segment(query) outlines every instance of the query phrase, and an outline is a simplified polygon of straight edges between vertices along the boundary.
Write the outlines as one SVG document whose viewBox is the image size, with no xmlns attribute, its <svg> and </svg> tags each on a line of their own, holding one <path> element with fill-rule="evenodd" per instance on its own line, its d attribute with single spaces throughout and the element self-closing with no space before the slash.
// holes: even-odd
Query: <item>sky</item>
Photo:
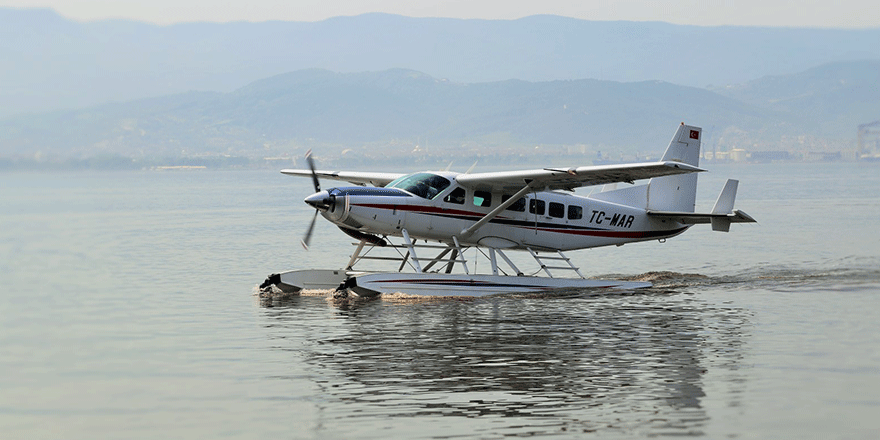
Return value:
<svg viewBox="0 0 880 440">
<path fill-rule="evenodd" d="M 183 22 L 206 21 L 212 22 L 281 20 L 286 21 L 318 21 L 337 16 L 349 16 L 372 12 L 382 12 L 414 17 L 437 17 L 495 19 L 514 19 L 537 14 L 551 14 L 588 20 L 661 21 L 670 23 L 709 26 L 725 25 L 748 26 L 846 28 L 880 28 L 880 8 L 871 0 L 690 0 L 623 0 L 605 1 L 575 0 L 293 0 L 7 0 L 0 0 L 0 6 L 15 7 L 48 7 L 71 19 L 89 21 L 112 18 L 122 18 L 164 25 Z"/>
</svg>

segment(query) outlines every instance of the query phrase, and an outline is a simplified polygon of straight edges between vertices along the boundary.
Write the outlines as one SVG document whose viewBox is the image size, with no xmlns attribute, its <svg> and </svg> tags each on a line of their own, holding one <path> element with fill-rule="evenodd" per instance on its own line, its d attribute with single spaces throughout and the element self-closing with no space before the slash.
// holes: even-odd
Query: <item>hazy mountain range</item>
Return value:
<svg viewBox="0 0 880 440">
<path fill-rule="evenodd" d="M 318 22 L 196 23 L 161 26 L 122 20 L 79 22 L 66 19 L 49 9 L 0 9 L 0 103 L 0 117 L 26 112 L 71 108 L 198 90 L 228 92 L 263 78 L 307 68 L 320 68 L 344 73 L 406 68 L 462 83 L 487 82 L 513 79 L 541 81 L 587 78 L 627 82 L 659 80 L 681 85 L 701 87 L 737 84 L 769 75 L 793 74 L 825 63 L 880 58 L 880 29 L 864 30 L 686 26 L 652 22 L 599 22 L 552 16 L 535 16 L 514 20 L 472 20 L 437 18 L 415 18 L 384 14 L 339 17 Z"/>
<path fill-rule="evenodd" d="M 549 16 L 503 21 L 411 18 L 380 14 L 338 18 L 316 23 L 274 22 L 157 26 L 125 21 L 71 22 L 48 10 L 0 10 L 0 56 L 12 67 L 0 69 L 2 112 L 8 116 L 0 120 L 0 156 L 48 155 L 82 157 L 101 153 L 133 157 L 223 154 L 252 157 L 297 154 L 314 145 L 324 151 L 381 154 L 395 149 L 410 151 L 416 145 L 431 150 L 515 152 L 542 144 L 594 151 L 660 152 L 679 121 L 703 126 L 714 148 L 750 147 L 772 150 L 851 142 L 858 124 L 880 118 L 880 29 L 868 31 L 677 26 L 663 23 L 593 22 Z M 840 61 L 859 57 L 872 58 L 866 61 Z"/>
<path fill-rule="evenodd" d="M 537 145 L 586 145 L 591 150 L 655 151 L 662 148 L 678 122 L 685 121 L 703 126 L 721 149 L 755 146 L 760 149 L 782 149 L 785 138 L 793 142 L 801 137 L 830 140 L 855 138 L 856 124 L 880 118 L 880 60 L 824 65 L 798 74 L 765 78 L 713 91 L 656 81 L 626 83 L 594 80 L 531 82 L 516 80 L 467 84 L 440 80 L 419 72 L 404 69 L 348 74 L 313 69 L 298 71 L 257 81 L 230 93 L 193 92 L 38 115 L 23 115 L 0 121 L 0 141 L 6 154 L 28 154 L 34 150 L 72 156 L 104 151 L 130 156 L 218 153 L 248 156 L 282 154 L 315 146 L 331 151 L 403 144 L 407 150 L 418 144 L 447 148 L 519 148 Z"/>
</svg>

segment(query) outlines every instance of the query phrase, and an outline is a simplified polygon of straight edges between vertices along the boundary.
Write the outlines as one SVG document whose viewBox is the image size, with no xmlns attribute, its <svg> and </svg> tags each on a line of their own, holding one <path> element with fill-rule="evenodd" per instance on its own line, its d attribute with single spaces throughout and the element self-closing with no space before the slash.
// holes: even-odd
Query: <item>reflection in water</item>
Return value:
<svg viewBox="0 0 880 440">
<path fill-rule="evenodd" d="M 307 362 L 326 379 L 317 381 L 323 396 L 333 402 L 322 407 L 328 417 L 338 416 L 336 423 L 394 424 L 395 419 L 406 421 L 412 430 L 407 437 L 448 438 L 458 435 L 453 431 L 420 430 L 415 427 L 447 426 L 465 423 L 468 435 L 581 434 L 585 432 L 622 432 L 641 435 L 700 434 L 708 418 L 700 403 L 705 394 L 701 379 L 710 367 L 736 372 L 749 315 L 745 310 L 707 305 L 695 295 L 655 288 L 637 293 L 595 296 L 587 292 L 547 298 L 494 297 L 465 302 L 456 301 L 397 304 L 377 300 L 330 309 L 337 319 L 303 320 L 303 308 L 322 308 L 320 298 L 302 298 L 264 310 L 275 326 L 294 331 L 315 342 L 303 352 Z"/>
</svg>

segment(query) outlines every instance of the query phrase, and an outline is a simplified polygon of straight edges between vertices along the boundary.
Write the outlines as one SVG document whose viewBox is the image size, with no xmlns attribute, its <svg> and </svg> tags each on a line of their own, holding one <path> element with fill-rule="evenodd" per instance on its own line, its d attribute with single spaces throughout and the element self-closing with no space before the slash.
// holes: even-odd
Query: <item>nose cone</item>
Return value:
<svg viewBox="0 0 880 440">
<path fill-rule="evenodd" d="M 305 203 L 319 210 L 326 211 L 332 207 L 334 198 L 326 191 L 320 191 L 304 199 Z"/>
</svg>

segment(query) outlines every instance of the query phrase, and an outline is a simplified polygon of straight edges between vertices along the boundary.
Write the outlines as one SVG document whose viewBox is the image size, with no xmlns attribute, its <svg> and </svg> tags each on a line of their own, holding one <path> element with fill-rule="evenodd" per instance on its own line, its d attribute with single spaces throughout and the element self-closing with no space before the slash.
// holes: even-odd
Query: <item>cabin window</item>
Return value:
<svg viewBox="0 0 880 440">
<path fill-rule="evenodd" d="M 491 206 L 491 193 L 486 191 L 481 191 L 477 190 L 479 191 L 474 191 L 473 198 L 473 202 L 474 206 L 487 207 Z"/>
<path fill-rule="evenodd" d="M 568 220 L 575 220 L 582 219 L 583 215 L 583 209 L 581 206 L 573 205 L 568 205 Z"/>
<path fill-rule="evenodd" d="M 399 178 L 385 187 L 392 188 L 398 188 L 409 192 L 419 197 L 428 199 L 432 199 L 448 187 L 451 183 L 449 180 L 441 176 L 429 173 L 416 173 Z"/>
<path fill-rule="evenodd" d="M 536 199 L 531 199 L 529 205 L 529 213 L 540 215 L 543 215 L 545 211 L 545 201 Z"/>
<path fill-rule="evenodd" d="M 463 205 L 465 201 L 465 190 L 459 186 L 449 193 L 443 200 L 446 202 L 456 204 Z"/>
<path fill-rule="evenodd" d="M 521 197 L 515 202 L 506 208 L 506 210 L 514 211 L 519 212 L 525 212 L 525 198 Z M 502 195 L 502 203 L 510 199 L 511 195 Z"/>
<path fill-rule="evenodd" d="M 561 218 L 565 217 L 565 205 L 561 203 L 551 202 L 549 204 L 549 211 L 548 213 L 550 217 Z"/>
</svg>

